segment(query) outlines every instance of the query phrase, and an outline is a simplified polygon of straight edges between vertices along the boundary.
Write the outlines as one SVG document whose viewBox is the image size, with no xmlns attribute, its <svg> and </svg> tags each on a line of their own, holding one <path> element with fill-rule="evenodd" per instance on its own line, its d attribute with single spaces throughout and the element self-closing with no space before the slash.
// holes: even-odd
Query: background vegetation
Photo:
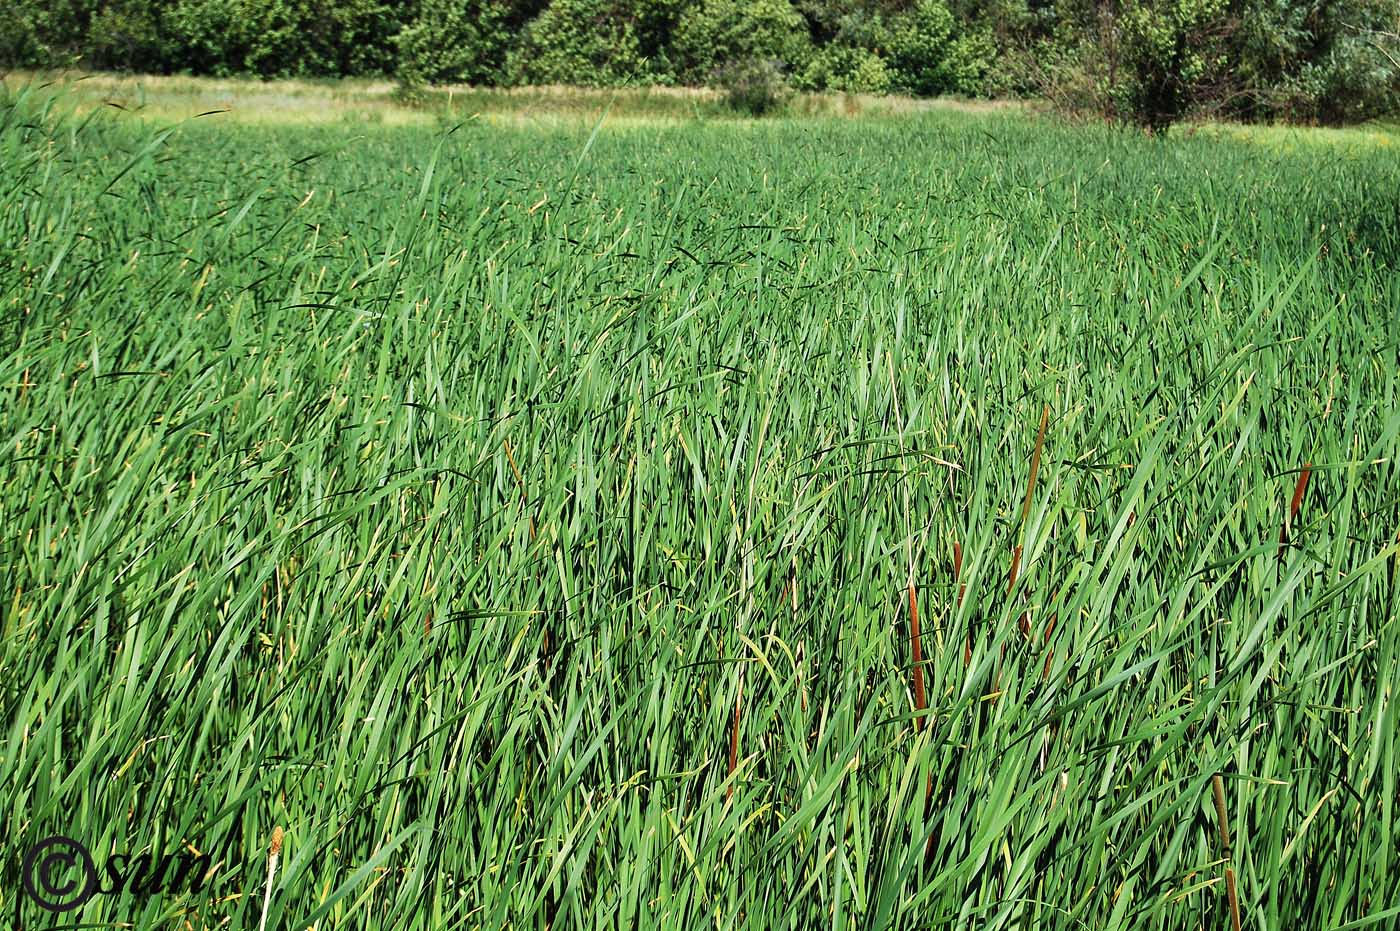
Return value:
<svg viewBox="0 0 1400 931">
<path fill-rule="evenodd" d="M 0 63 L 33 68 L 78 63 L 93 68 L 225 76 L 394 76 L 408 83 L 529 84 L 743 84 L 735 102 L 765 110 L 789 88 L 877 93 L 1047 96 L 1071 111 L 1134 121 L 1157 130 L 1191 113 L 1328 123 L 1355 121 L 1400 110 L 1400 6 L 1392 0 L 707 0 L 410 0 L 313 0 L 14 0 L 0 24 Z"/>
<path fill-rule="evenodd" d="M 212 894 L 93 898 L 67 924 L 179 929 L 256 928 L 273 826 L 286 830 L 268 929 L 1017 928 L 1187 931 L 1227 927 L 1231 884 L 1248 929 L 1378 929 L 1400 920 L 1400 591 L 1400 167 L 1390 135 L 1255 130 L 1268 144 L 1211 129 L 1162 143 L 1102 127 L 949 111 L 881 117 L 526 129 L 474 120 L 415 126 L 157 124 L 25 94 L 0 106 L 0 737 L 0 923 L 15 931 L 53 928 L 15 876 L 30 844 L 62 832 L 107 855 L 198 848 L 219 866 Z"/>
</svg>

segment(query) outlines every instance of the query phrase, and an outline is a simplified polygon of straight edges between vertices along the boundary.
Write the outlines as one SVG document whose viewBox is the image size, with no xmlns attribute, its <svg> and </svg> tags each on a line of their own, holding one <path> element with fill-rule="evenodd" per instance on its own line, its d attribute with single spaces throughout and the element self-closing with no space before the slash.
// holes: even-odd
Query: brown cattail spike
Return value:
<svg viewBox="0 0 1400 931">
<path fill-rule="evenodd" d="M 275 826 L 271 838 L 270 851 L 269 858 L 274 859 L 280 855 L 283 843 L 283 829 L 279 826 Z"/>
<path fill-rule="evenodd" d="M 1231 866 L 1226 866 L 1224 870 L 1233 931 L 1242 931 L 1241 921 L 1236 884 L 1235 874 Z"/>
<path fill-rule="evenodd" d="M 1213 795 L 1222 847 L 1226 855 L 1230 854 L 1231 846 L 1223 787 L 1223 780 L 1219 774 L 1215 774 L 1212 779 Z"/>
<path fill-rule="evenodd" d="M 1046 654 L 1042 674 L 1042 682 L 1048 677 L 1052 663 L 1054 654 L 1053 650 L 1048 649 L 1049 643 L 1057 622 L 1058 614 L 1053 612 L 1049 617 L 1044 634 L 1044 643 L 1046 650 Z"/>
<path fill-rule="evenodd" d="M 1234 931 L 1241 931 L 1241 920 L 1234 872 L 1230 864 L 1232 857 L 1231 846 L 1223 787 L 1223 780 L 1218 772 L 1212 776 L 1212 785 L 1214 804 L 1217 816 L 1218 828 L 1226 864 L 1224 872 L 1228 902 Z"/>
</svg>

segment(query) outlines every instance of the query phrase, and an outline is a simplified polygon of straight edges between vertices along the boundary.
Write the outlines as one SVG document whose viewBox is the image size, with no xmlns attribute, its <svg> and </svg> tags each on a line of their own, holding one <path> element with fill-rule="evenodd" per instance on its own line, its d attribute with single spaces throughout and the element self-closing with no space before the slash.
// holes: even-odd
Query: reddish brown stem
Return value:
<svg viewBox="0 0 1400 931">
<path fill-rule="evenodd" d="M 910 623 L 910 633 L 913 662 L 913 681 L 916 707 L 915 728 L 921 731 L 923 724 L 923 712 L 926 707 L 926 696 L 923 672 L 918 614 L 915 586 L 911 579 L 908 588 Z"/>
<path fill-rule="evenodd" d="M 931 772 L 927 776 L 924 810 L 924 822 L 927 823 L 932 807 L 932 793 L 933 789 L 932 776 Z M 932 861 L 933 849 L 933 837 L 931 834 L 926 842 L 924 862 L 926 866 Z"/>
<path fill-rule="evenodd" d="M 1231 866 L 1226 866 L 1224 872 L 1233 931 L 1242 931 L 1235 874 Z"/>
<path fill-rule="evenodd" d="M 1280 555 L 1289 542 L 1291 527 L 1301 507 L 1310 477 L 1311 471 L 1311 463 L 1307 462 L 1302 466 L 1295 488 L 1289 511 L 1282 528 L 1279 539 L 1279 549 Z"/>
<path fill-rule="evenodd" d="M 515 460 L 508 438 L 503 438 L 503 444 L 509 464 L 516 480 L 522 510 L 528 510 L 528 499 L 525 489 L 522 474 Z M 551 647 L 547 618 L 541 637 L 541 645 L 540 652 L 542 668 L 546 676 L 549 672 L 551 657 Z M 536 538 L 536 530 L 533 514 L 527 513 L 527 523 L 530 540 L 534 542 Z"/>
<path fill-rule="evenodd" d="M 1023 550 L 1019 544 L 1014 550 L 1012 561 L 1009 573 L 1007 594 L 1008 598 L 1013 594 L 1018 576 Z M 1027 615 L 1023 613 L 1020 619 L 1020 628 L 1023 635 L 1029 636 L 1029 624 Z"/>
<path fill-rule="evenodd" d="M 965 594 L 965 583 L 961 583 L 962 549 L 960 543 L 954 540 L 953 545 L 953 561 L 954 579 L 958 586 L 957 606 L 960 610 Z M 969 621 L 965 644 L 964 661 L 965 666 L 970 665 L 973 643 L 972 623 Z"/>
<path fill-rule="evenodd" d="M 738 692 L 735 703 L 731 734 L 728 763 L 728 773 L 731 777 L 737 768 L 739 735 L 743 685 L 742 672 L 738 684 Z M 727 800 L 732 798 L 734 787 L 732 780 L 728 787 L 726 795 Z"/>
<path fill-rule="evenodd" d="M 1047 648 L 1057 620 L 1057 614 L 1051 614 L 1047 624 L 1044 636 L 1044 642 L 1046 649 L 1046 656 L 1043 668 L 1042 677 L 1042 682 L 1047 678 L 1050 670 L 1053 658 L 1053 651 Z"/>
<path fill-rule="evenodd" d="M 1048 424 L 1049 404 L 1043 406 L 1042 416 L 1033 453 L 1022 517 L 1023 533 L 1028 524 L 1033 500 L 1033 496 L 1041 460 L 1045 435 Z M 1028 613 L 1023 613 L 1020 618 L 1020 628 L 1023 636 L 1030 638 L 1030 626 Z M 1015 563 L 1018 567 L 1021 554 L 1021 547 L 1017 546 Z M 1012 585 L 1014 586 L 1014 569 L 1013 571 Z"/>
<path fill-rule="evenodd" d="M 1048 423 L 1049 409 L 1048 404 L 1043 407 L 1042 415 L 1032 459 L 1030 472 L 1025 500 L 1023 508 L 1023 527 L 1028 522 L 1030 513 L 1034 489 L 1041 460 L 1044 438 Z"/>
</svg>

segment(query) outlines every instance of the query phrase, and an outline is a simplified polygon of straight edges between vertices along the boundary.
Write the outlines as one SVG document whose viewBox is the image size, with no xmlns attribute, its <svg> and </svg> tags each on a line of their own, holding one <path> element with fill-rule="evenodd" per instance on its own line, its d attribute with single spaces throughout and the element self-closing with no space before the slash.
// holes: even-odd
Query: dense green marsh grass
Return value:
<svg viewBox="0 0 1400 931">
<path fill-rule="evenodd" d="M 1396 547 L 1400 530 L 1400 164 L 1382 144 L 1274 145 L 1201 135 L 1164 142 L 995 114 L 599 129 L 231 127 L 211 117 L 165 127 L 11 95 L 0 112 L 0 456 L 3 877 L 0 910 L 12 926 L 257 927 L 273 827 L 285 829 L 267 928 L 1227 928 L 1227 867 L 1246 928 L 1385 928 L 1399 923 Z M 219 871 L 198 894 L 102 894 L 58 917 L 20 891 L 24 852 L 53 833 L 80 839 L 96 856 L 197 848 Z M 909 625 L 911 578 L 921 627 L 922 702 L 916 699 Z M 1212 784 L 1218 773 L 1230 846 L 1223 848 Z M 1049 409 L 1034 488 L 1027 493 L 1042 411 Z M 1295 515 L 1289 511 L 1305 463 L 1310 480 Z"/>
</svg>

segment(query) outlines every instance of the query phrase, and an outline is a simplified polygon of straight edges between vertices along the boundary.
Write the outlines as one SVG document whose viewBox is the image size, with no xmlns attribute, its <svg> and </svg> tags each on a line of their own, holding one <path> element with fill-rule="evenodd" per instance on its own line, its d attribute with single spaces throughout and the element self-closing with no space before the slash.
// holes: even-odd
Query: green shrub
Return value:
<svg viewBox="0 0 1400 931">
<path fill-rule="evenodd" d="M 716 70 L 731 63 L 755 60 L 778 62 L 784 67 L 796 71 L 804 69 L 813 51 L 803 18 L 788 0 L 705 0 L 684 12 L 676 26 L 672 42 L 672 56 L 678 75 L 684 80 L 700 83 L 711 80 Z"/>
<path fill-rule="evenodd" d="M 1392 36 L 1400 30 L 1400 17 L 1392 0 L 1340 0 L 1325 5 L 1258 2 L 1247 4 L 1241 20 L 1238 67 L 1242 85 L 1248 90 L 1246 104 L 1238 110 L 1240 116 L 1332 123 L 1349 122 L 1400 111 L 1400 44 Z"/>
<path fill-rule="evenodd" d="M 725 103 L 732 109 L 753 116 L 761 116 L 780 110 L 791 96 L 791 90 L 786 80 L 779 62 L 769 59 L 757 59 L 752 58 L 728 63 L 716 70 L 712 77 L 713 82 L 724 90 Z"/>
<path fill-rule="evenodd" d="M 332 76 L 382 75 L 396 73 L 400 50 L 395 40 L 411 18 L 414 9 L 420 3 L 402 3 L 391 0 L 321 0 L 315 3 L 304 3 L 299 6 L 298 27 L 300 34 L 301 73 Z"/>
<path fill-rule="evenodd" d="M 504 4 L 490 0 L 423 0 L 416 18 L 398 34 L 398 76 L 408 84 L 443 83 L 496 84 L 503 78 L 511 37 L 507 20 L 508 10 Z"/>
<path fill-rule="evenodd" d="M 40 6 L 32 0 L 19 0 L 7 16 L 0 17 L 0 65 L 32 68 L 52 64 L 57 56 L 50 39 L 42 27 L 44 16 Z"/>
<path fill-rule="evenodd" d="M 587 86 L 617 86 L 629 78 L 645 76 L 646 70 L 638 34 L 636 9 L 624 0 L 555 0 L 540 15 L 528 24 L 519 44 L 509 56 L 506 69 L 508 82 L 518 84 L 573 84 Z"/>
<path fill-rule="evenodd" d="M 1188 113 L 1193 105 L 1215 95 L 1215 86 L 1228 66 L 1227 41 L 1229 33 L 1228 0 L 1157 0 L 1128 4 L 1118 23 L 1122 38 L 1121 78 L 1112 89 L 1122 116 L 1157 133 Z"/>
<path fill-rule="evenodd" d="M 1064 3 L 1064 16 L 1053 37 L 1025 59 L 1037 72 L 1041 93 L 1073 112 L 1093 114 L 1137 124 L 1156 134 L 1187 115 L 1232 98 L 1232 46 L 1239 31 L 1229 0 L 1127 0 L 1107 7 L 1077 0 Z"/>
<path fill-rule="evenodd" d="M 178 0 L 167 14 L 172 37 L 183 54 L 176 67 L 184 66 L 197 73 L 225 76 L 246 73 L 269 77 L 284 76 L 297 73 L 288 60 L 288 46 L 295 41 L 296 30 L 293 10 L 277 0 L 258 2 L 254 0 Z"/>
<path fill-rule="evenodd" d="M 959 24 L 944 0 L 921 0 L 909 9 L 890 15 L 878 8 L 858 7 L 820 17 L 818 23 L 827 36 L 799 77 L 801 87 L 882 94 L 892 89 L 923 96 L 951 93 L 971 95 L 980 93 L 996 58 L 996 45 L 985 31 L 969 31 Z"/>
<path fill-rule="evenodd" d="M 898 17 L 891 28 L 890 57 L 896 84 L 902 89 L 918 95 L 935 95 L 952 90 L 953 80 L 948 67 L 953 45 L 954 18 L 942 0 L 921 0 L 910 11 Z"/>
<path fill-rule="evenodd" d="M 165 70 L 178 50 L 171 47 L 172 43 L 153 4 L 139 0 L 108 3 L 95 11 L 89 23 L 83 45 L 87 62 L 94 67 L 109 69 L 157 72 Z"/>
<path fill-rule="evenodd" d="M 833 43 L 819 50 L 803 73 L 800 83 L 804 89 L 879 94 L 887 93 L 892 83 L 891 74 L 884 61 L 874 52 L 868 49 L 840 45 Z"/>
</svg>

